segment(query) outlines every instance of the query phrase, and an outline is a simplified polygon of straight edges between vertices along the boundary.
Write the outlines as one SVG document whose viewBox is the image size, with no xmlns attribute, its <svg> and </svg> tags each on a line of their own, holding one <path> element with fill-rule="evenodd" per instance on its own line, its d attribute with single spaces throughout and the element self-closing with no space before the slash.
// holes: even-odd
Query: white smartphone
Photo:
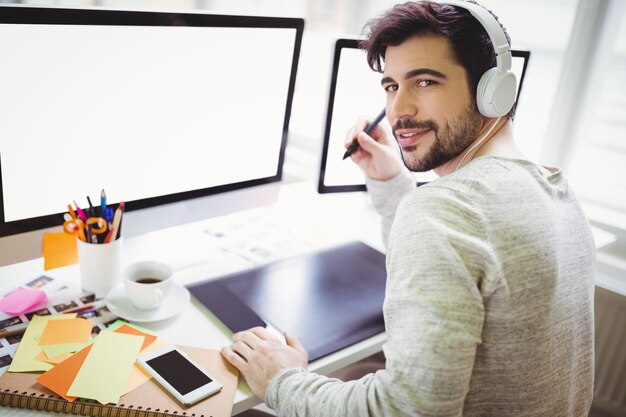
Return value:
<svg viewBox="0 0 626 417">
<path fill-rule="evenodd" d="M 149 373 L 182 404 L 189 405 L 220 391 L 223 387 L 218 381 L 192 361 L 186 354 L 178 349 L 174 346 L 170 346 L 142 355 L 137 358 L 137 362 Z"/>
</svg>

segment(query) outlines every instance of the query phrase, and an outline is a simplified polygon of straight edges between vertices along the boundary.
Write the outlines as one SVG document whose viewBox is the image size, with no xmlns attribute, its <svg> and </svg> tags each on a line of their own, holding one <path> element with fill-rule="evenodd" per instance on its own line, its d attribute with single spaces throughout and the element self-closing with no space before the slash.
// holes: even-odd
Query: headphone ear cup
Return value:
<svg viewBox="0 0 626 417">
<path fill-rule="evenodd" d="M 481 114 L 487 117 L 500 117 L 506 115 L 511 109 L 515 101 L 516 96 L 517 84 L 515 74 L 510 71 L 503 71 L 494 67 L 485 72 L 479 81 L 476 96 L 477 106 Z"/>
</svg>

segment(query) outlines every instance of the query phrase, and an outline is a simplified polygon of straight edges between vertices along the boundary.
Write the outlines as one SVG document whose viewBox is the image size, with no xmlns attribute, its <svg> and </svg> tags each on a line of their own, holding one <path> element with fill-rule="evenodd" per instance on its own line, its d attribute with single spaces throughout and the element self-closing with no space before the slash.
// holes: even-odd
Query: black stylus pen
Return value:
<svg viewBox="0 0 626 417">
<path fill-rule="evenodd" d="M 370 135 L 376 127 L 382 120 L 386 116 L 386 111 L 384 108 L 377 117 L 368 125 L 364 131 L 366 134 Z M 349 157 L 358 150 L 359 146 L 358 140 L 355 138 L 351 144 L 347 149 L 343 156 L 343 160 Z"/>
</svg>

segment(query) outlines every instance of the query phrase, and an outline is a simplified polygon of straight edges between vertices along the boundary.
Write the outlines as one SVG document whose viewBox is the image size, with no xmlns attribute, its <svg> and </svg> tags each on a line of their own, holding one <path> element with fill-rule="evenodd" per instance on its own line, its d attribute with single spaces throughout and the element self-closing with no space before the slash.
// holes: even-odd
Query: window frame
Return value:
<svg viewBox="0 0 626 417">
<path fill-rule="evenodd" d="M 601 91 L 595 87 L 604 75 L 604 71 L 614 52 L 618 33 L 626 8 L 626 2 L 619 0 L 579 0 L 569 42 L 565 53 L 564 62 L 549 123 L 544 137 L 540 159 L 541 163 L 558 166 L 567 172 L 575 162 L 576 149 L 586 135 L 590 134 L 589 129 L 591 122 L 592 106 L 597 100 Z M 592 225 L 616 235 L 619 240 L 626 242 L 626 213 L 597 202 L 592 202 L 583 195 L 580 199 Z"/>
</svg>

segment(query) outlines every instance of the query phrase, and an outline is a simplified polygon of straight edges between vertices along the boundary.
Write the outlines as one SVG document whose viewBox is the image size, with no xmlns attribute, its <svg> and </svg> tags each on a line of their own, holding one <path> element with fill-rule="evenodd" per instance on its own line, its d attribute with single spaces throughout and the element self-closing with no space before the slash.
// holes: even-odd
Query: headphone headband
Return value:
<svg viewBox="0 0 626 417">
<path fill-rule="evenodd" d="M 509 44 L 502 28 L 496 19 L 488 10 L 477 4 L 459 0 L 451 0 L 443 1 L 435 1 L 440 4 L 445 4 L 462 8 L 467 10 L 482 24 L 491 40 L 496 55 L 497 65 L 497 69 L 505 71 L 510 70 L 512 58 Z"/>
<path fill-rule="evenodd" d="M 473 17 L 482 25 L 490 38 L 496 55 L 497 67 L 489 69 L 482 75 L 477 85 L 476 102 L 479 112 L 485 117 L 501 117 L 506 115 L 511 109 L 515 103 L 517 84 L 515 75 L 511 70 L 512 58 L 509 44 L 504 31 L 494 16 L 486 9 L 477 4 L 459 0 L 435 1 L 440 4 L 445 4 L 462 8 L 468 10 Z"/>
</svg>

